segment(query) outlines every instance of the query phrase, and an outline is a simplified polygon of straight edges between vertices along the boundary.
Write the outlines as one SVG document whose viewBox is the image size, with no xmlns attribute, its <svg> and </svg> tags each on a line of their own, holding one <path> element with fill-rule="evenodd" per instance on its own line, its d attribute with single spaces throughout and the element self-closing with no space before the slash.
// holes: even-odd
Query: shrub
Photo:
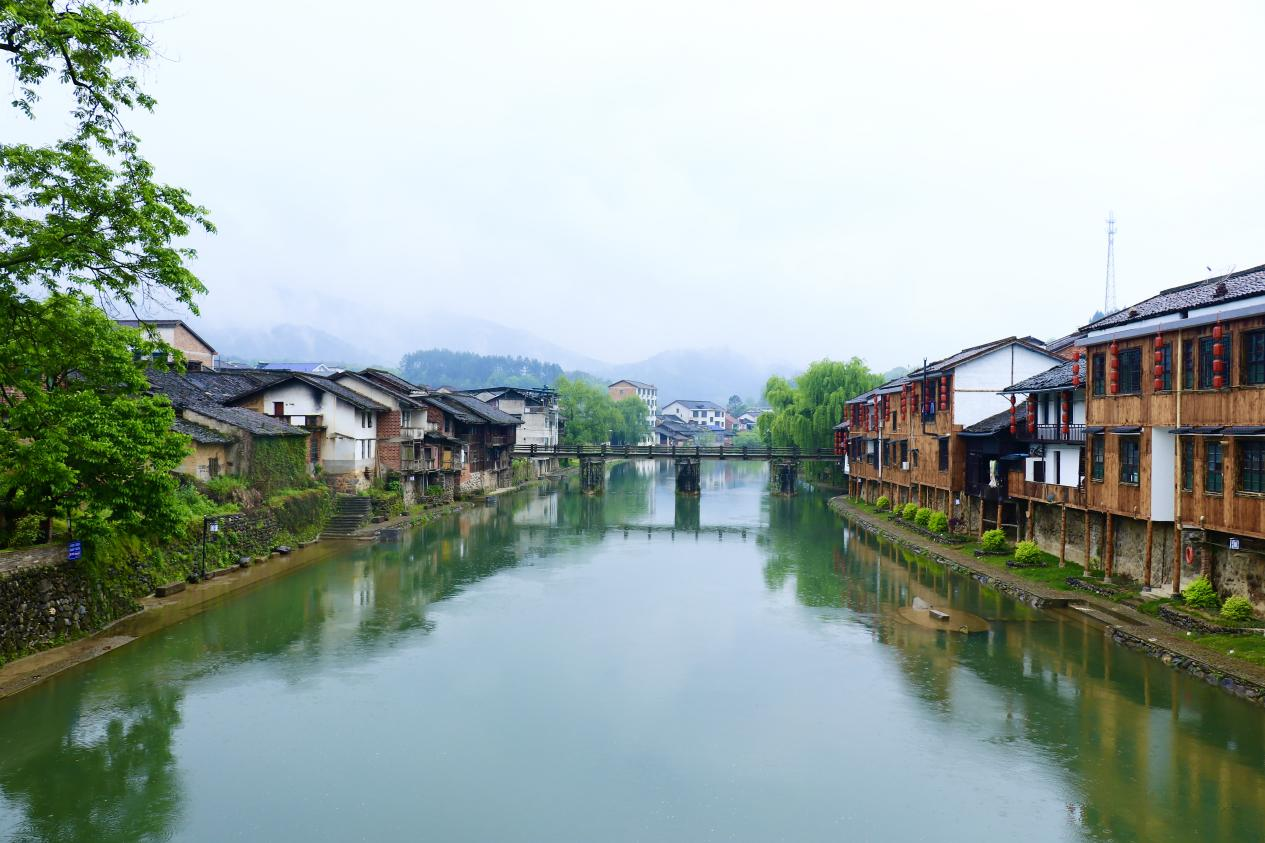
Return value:
<svg viewBox="0 0 1265 843">
<path fill-rule="evenodd" d="M 38 514 L 26 514 L 17 519 L 11 542 L 13 547 L 22 547 L 32 545 L 39 541 L 41 537 L 40 531 L 41 519 Z"/>
<path fill-rule="evenodd" d="M 1029 541 L 1021 541 L 1015 546 L 1014 555 L 1015 561 L 1022 565 L 1038 565 L 1042 564 L 1043 558 L 1043 553 L 1035 542 Z"/>
<path fill-rule="evenodd" d="M 1253 615 L 1253 607 L 1248 599 L 1239 595 L 1234 595 L 1227 598 L 1221 608 L 1220 616 L 1228 620 L 1238 622 L 1244 622 L 1250 620 Z"/>
<path fill-rule="evenodd" d="M 928 519 L 927 528 L 934 532 L 943 534 L 948 532 L 949 527 L 948 516 L 942 512 L 937 511 L 931 513 Z"/>
<path fill-rule="evenodd" d="M 249 488 L 245 479 L 235 475 L 221 475 L 205 481 L 208 495 L 217 502 L 222 503 L 233 501 L 237 493 Z"/>
<path fill-rule="evenodd" d="M 1186 603 L 1193 607 L 1207 609 L 1217 609 L 1220 604 L 1220 599 L 1206 576 L 1200 576 L 1193 580 L 1183 592 L 1183 597 Z"/>
<path fill-rule="evenodd" d="M 981 548 L 988 553 L 1001 553 L 1005 551 L 1006 547 L 1006 537 L 1004 531 L 997 529 L 986 531 L 981 537 L 980 542 Z"/>
<path fill-rule="evenodd" d="M 904 505 L 900 516 L 905 520 L 910 521 L 914 521 L 918 508 L 916 504 L 911 502 Z"/>
<path fill-rule="evenodd" d="M 886 496 L 880 496 L 875 503 L 876 508 L 881 511 L 889 509 L 891 504 L 890 499 Z"/>
<path fill-rule="evenodd" d="M 914 520 L 916 524 L 923 527 L 927 527 L 932 514 L 932 510 L 926 507 L 919 507 L 916 511 Z"/>
<path fill-rule="evenodd" d="M 444 495 L 444 489 L 442 485 L 434 484 L 426 487 L 426 495 L 429 497 L 440 497 Z"/>
</svg>

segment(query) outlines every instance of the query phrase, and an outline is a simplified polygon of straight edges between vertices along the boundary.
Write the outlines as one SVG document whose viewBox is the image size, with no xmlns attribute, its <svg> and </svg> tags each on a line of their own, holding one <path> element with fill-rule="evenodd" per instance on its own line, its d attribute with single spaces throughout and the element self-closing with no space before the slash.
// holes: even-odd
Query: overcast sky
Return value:
<svg viewBox="0 0 1265 843">
<path fill-rule="evenodd" d="M 220 234 L 200 245 L 207 322 L 252 327 L 287 321 L 315 325 L 362 344 L 425 345 L 426 323 L 444 311 L 514 324 L 595 358 L 630 361 L 666 348 L 730 346 L 793 362 L 858 354 L 882 369 L 1009 334 L 1060 335 L 1086 322 L 1103 301 L 1106 212 L 1116 213 L 1119 304 L 1216 271 L 1265 263 L 1265 49 L 1265 4 L 944 2 L 820 3 L 280 2 L 160 0 L 141 10 L 163 56 L 145 74 L 160 110 L 138 125 L 163 179 L 188 187 L 213 213 Z"/>
</svg>

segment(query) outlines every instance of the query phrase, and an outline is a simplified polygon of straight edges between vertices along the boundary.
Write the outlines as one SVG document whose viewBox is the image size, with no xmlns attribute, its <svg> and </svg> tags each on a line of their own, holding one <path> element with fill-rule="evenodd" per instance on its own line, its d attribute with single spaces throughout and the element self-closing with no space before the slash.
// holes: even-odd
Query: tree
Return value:
<svg viewBox="0 0 1265 843">
<path fill-rule="evenodd" d="M 559 411 L 563 424 L 562 443 L 567 445 L 596 444 L 608 442 L 619 421 L 615 405 L 606 391 L 591 383 L 563 376 L 558 379 L 556 386 L 559 397 Z"/>
<path fill-rule="evenodd" d="M 636 395 L 630 395 L 612 403 L 616 413 L 616 422 L 611 440 L 613 444 L 637 445 L 645 441 L 650 434 L 650 426 L 647 420 L 648 406 Z"/>
<path fill-rule="evenodd" d="M 0 52 L 9 53 L 18 95 L 12 104 L 29 118 L 34 118 L 39 88 L 51 77 L 70 87 L 73 97 L 71 136 L 52 145 L 0 144 L 0 170 L 5 184 L 0 196 L 0 296 L 19 297 L 32 288 L 53 291 L 78 287 L 130 308 L 148 297 L 168 295 L 196 312 L 194 297 L 205 289 L 185 264 L 195 253 L 174 244 L 195 226 L 214 231 L 203 208 L 193 203 L 184 189 L 155 182 L 153 166 L 140 155 L 139 139 L 122 125 L 123 113 L 137 107 L 151 111 L 156 102 L 141 90 L 134 75 L 116 73 L 118 65 L 137 65 L 149 57 L 149 41 L 117 10 L 125 0 L 82 1 L 10 0 L 0 7 Z"/>
<path fill-rule="evenodd" d="M 778 376 L 771 377 L 766 384 L 765 397 L 772 411 L 759 415 L 756 428 L 765 442 L 776 447 L 798 446 L 803 449 L 833 448 L 833 429 L 842 419 L 844 402 L 880 384 L 883 378 L 870 371 L 859 358 L 854 357 L 846 363 L 828 360 L 816 361 L 792 383 Z"/>
<path fill-rule="evenodd" d="M 735 418 L 737 418 L 747 412 L 748 406 L 746 402 L 737 394 L 732 394 L 727 401 L 727 412 Z"/>
<path fill-rule="evenodd" d="M 188 451 L 189 439 L 171 430 L 175 414 L 165 399 L 148 396 L 144 367 L 155 353 L 164 360 L 167 352 L 136 329 L 120 328 L 81 293 L 54 293 L 41 302 L 20 302 L 0 296 L 0 401 L 6 422 L 0 427 L 0 515 L 9 520 L 16 514 L 34 514 L 47 518 L 72 513 L 78 533 L 92 535 L 106 530 L 106 522 L 134 533 L 167 536 L 179 528 L 187 514 L 175 497 L 177 482 L 172 474 Z"/>
<path fill-rule="evenodd" d="M 140 153 L 140 139 L 126 128 L 122 117 L 134 108 L 152 110 L 155 103 L 129 71 L 150 57 L 149 41 L 119 10 L 137 0 L 9 0 L 0 6 L 0 48 L 13 72 L 14 108 L 32 120 L 44 86 L 60 83 L 71 93 L 69 136 L 50 145 L 0 144 L 0 390 L 5 413 L 0 425 L 0 505 L 8 510 L 48 515 L 74 512 L 78 524 L 98 528 L 107 520 L 133 531 L 163 533 L 175 528 L 174 481 L 169 474 L 184 455 L 188 439 L 170 433 L 172 410 L 145 394 L 147 385 L 133 351 L 167 357 L 157 338 L 118 329 L 87 297 L 134 311 L 137 304 L 156 297 L 173 299 L 196 312 L 195 296 L 205 289 L 186 264 L 195 252 L 178 244 L 194 227 L 214 231 L 204 209 L 192 202 L 186 190 L 155 181 L 153 167 Z"/>
</svg>

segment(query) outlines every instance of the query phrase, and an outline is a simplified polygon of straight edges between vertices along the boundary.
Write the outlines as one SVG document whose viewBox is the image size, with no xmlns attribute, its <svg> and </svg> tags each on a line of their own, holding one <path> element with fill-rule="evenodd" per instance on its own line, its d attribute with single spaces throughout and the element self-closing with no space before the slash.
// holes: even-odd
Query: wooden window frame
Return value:
<svg viewBox="0 0 1265 843">
<path fill-rule="evenodd" d="M 1119 385 L 1118 394 L 1125 395 L 1131 395 L 1140 394 L 1142 390 L 1142 350 L 1139 346 L 1121 349 L 1118 356 L 1119 362 Z"/>
<path fill-rule="evenodd" d="M 1224 449 L 1219 441 L 1207 440 L 1204 444 L 1204 494 L 1221 496 L 1224 491 Z M 1215 452 L 1215 463 L 1213 458 Z"/>
<path fill-rule="evenodd" d="M 1181 438 L 1180 450 L 1181 470 L 1180 482 L 1182 492 L 1193 492 L 1194 488 L 1195 454 L 1195 441 L 1189 437 Z"/>
<path fill-rule="evenodd" d="M 1140 437 L 1130 436 L 1121 436 L 1119 444 L 1119 482 L 1123 485 L 1140 486 L 1141 450 L 1141 444 Z M 1132 461 L 1128 461 L 1126 454 L 1131 449 Z"/>
<path fill-rule="evenodd" d="M 1101 434 L 1096 434 L 1091 437 L 1090 448 L 1090 477 L 1093 482 L 1104 482 L 1105 476 L 1105 436 Z"/>
<path fill-rule="evenodd" d="M 1217 341 L 1209 335 L 1198 338 L 1198 389 L 1214 391 L 1213 380 L 1215 374 L 1212 369 L 1212 345 Z M 1225 331 L 1221 341 L 1224 347 L 1223 359 L 1226 365 L 1223 376 L 1224 380 L 1223 389 L 1231 386 L 1231 362 L 1233 358 L 1233 345 L 1231 341 L 1231 332 Z"/>
<path fill-rule="evenodd" d="M 1242 351 L 1243 356 L 1241 372 L 1241 385 L 1254 386 L 1260 386 L 1265 385 L 1265 329 L 1260 329 L 1245 332 L 1243 336 Z"/>
<path fill-rule="evenodd" d="M 1234 440 L 1237 470 L 1236 484 L 1238 493 L 1248 495 L 1265 495 L 1265 439 L 1252 439 L 1240 438 Z"/>
<path fill-rule="evenodd" d="M 1106 354 L 1101 352 L 1092 355 L 1091 364 L 1091 387 L 1092 395 L 1097 396 L 1104 396 L 1106 393 Z"/>
</svg>

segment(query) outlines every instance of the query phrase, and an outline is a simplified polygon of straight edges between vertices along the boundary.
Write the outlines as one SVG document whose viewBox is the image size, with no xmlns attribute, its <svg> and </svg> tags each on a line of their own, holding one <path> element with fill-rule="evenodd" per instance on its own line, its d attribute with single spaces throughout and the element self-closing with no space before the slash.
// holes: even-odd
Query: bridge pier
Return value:
<svg viewBox="0 0 1265 843">
<path fill-rule="evenodd" d="M 695 457 L 678 457 L 675 462 L 676 468 L 676 494 L 681 495 L 698 496 L 700 492 L 700 460 Z"/>
<path fill-rule="evenodd" d="M 795 496 L 797 487 L 798 462 L 792 461 L 776 461 L 771 464 L 771 476 L 773 487 L 773 494 L 785 496 Z"/>
<path fill-rule="evenodd" d="M 604 494 L 605 474 L 605 458 L 601 456 L 580 456 L 580 470 L 582 489 L 583 493 L 589 495 Z"/>
</svg>

